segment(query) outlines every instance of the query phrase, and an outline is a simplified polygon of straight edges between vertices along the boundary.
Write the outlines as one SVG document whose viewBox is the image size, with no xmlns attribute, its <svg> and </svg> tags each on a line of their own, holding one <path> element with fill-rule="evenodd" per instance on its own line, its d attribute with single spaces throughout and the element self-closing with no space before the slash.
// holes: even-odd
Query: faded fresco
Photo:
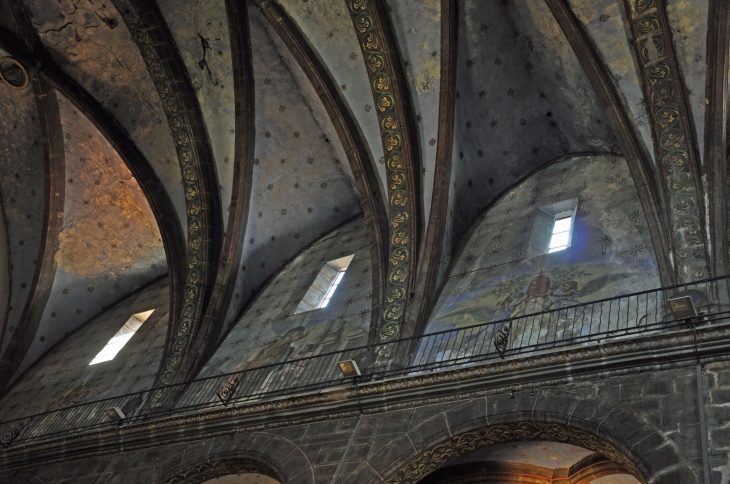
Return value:
<svg viewBox="0 0 730 484">
<path fill-rule="evenodd" d="M 301 253 L 280 272 L 263 290 L 240 318 L 215 354 L 201 372 L 201 377 L 230 373 L 365 345 L 370 326 L 372 278 L 370 254 L 364 219 L 358 217 L 321 239 Z M 325 262 L 352 254 L 354 256 L 331 300 L 326 308 L 293 314 Z"/>
<path fill-rule="evenodd" d="M 552 310 L 552 331 L 558 331 L 556 338 L 590 330 L 590 326 L 583 326 L 584 315 L 562 309 L 576 304 L 661 287 L 654 252 L 647 225 L 627 164 L 621 156 L 600 156 L 581 156 L 556 163 L 532 176 L 500 198 L 474 225 L 467 244 L 453 266 L 426 332 L 433 332 L 504 320 Z M 536 254 L 530 244 L 537 211 L 542 207 L 569 199 L 577 199 L 577 208 L 570 247 L 560 252 Z M 520 335 L 525 343 L 529 342 L 530 335 Z M 491 331 L 497 331 L 504 325 L 496 325 Z M 512 340 L 516 331 L 526 331 L 512 328 Z M 493 334 L 483 336 L 490 341 Z"/>
<path fill-rule="evenodd" d="M 0 401 L 0 420 L 7 420 L 96 400 L 144 390 L 152 386 L 161 359 L 167 333 L 169 309 L 169 282 L 166 278 L 125 299 L 104 313 L 96 317 L 66 339 L 27 371 Z M 107 343 L 132 315 L 150 309 L 155 310 L 113 360 L 89 366 L 89 364 Z"/>
</svg>

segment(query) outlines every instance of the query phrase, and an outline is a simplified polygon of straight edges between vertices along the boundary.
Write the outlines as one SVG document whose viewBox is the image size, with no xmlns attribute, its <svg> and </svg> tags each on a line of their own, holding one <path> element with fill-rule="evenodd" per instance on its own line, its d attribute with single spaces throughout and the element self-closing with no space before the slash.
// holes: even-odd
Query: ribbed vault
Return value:
<svg viewBox="0 0 730 484">
<path fill-rule="evenodd" d="M 170 290 L 170 324 L 156 384 L 188 379 L 199 373 L 235 325 L 247 319 L 282 269 L 322 236 L 361 216 L 369 257 L 369 340 L 422 332 L 443 292 L 475 225 L 511 189 L 553 163 L 575 157 L 623 157 L 629 167 L 662 283 L 721 274 L 727 266 L 727 102 L 730 11 L 720 0 L 686 1 L 632 0 L 506 0 L 486 3 L 473 0 L 322 1 L 124 0 L 93 2 L 78 0 L 0 0 L 0 57 L 13 56 L 27 70 L 28 88 L 0 84 L 0 196 L 7 235 L 7 312 L 0 283 L 1 383 L 7 384 L 94 316 L 167 273 Z M 671 69 L 672 95 L 662 94 L 648 71 L 662 61 Z M 649 46 L 641 29 L 649 28 L 662 43 Z M 670 146 L 663 137 L 676 127 L 682 138 Z"/>
</svg>

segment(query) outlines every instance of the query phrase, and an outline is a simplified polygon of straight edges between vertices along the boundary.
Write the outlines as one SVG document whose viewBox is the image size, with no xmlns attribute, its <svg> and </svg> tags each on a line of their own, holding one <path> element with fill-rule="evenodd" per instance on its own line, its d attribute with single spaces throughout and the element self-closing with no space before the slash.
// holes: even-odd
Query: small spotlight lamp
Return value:
<svg viewBox="0 0 730 484">
<path fill-rule="evenodd" d="M 105 411 L 109 418 L 113 421 L 120 421 L 124 419 L 125 415 L 119 407 L 110 407 L 112 408 L 105 409 Z"/>
<path fill-rule="evenodd" d="M 357 364 L 354 360 L 346 360 L 338 363 L 340 370 L 345 378 L 353 378 L 361 375 L 361 372 Z"/>
<path fill-rule="evenodd" d="M 690 296 L 683 296 L 667 300 L 672 316 L 677 319 L 688 319 L 697 316 L 697 311 Z"/>
</svg>

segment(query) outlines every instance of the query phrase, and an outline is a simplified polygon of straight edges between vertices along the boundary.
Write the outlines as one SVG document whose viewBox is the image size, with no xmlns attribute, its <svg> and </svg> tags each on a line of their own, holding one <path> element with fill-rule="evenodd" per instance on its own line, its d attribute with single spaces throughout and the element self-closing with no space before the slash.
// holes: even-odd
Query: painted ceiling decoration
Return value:
<svg viewBox="0 0 730 484">
<path fill-rule="evenodd" d="M 631 115 L 626 108 L 619 93 L 589 36 L 571 10 L 567 0 L 545 0 L 552 12 L 590 79 L 597 95 L 600 99 L 612 127 L 617 136 L 618 142 L 627 161 L 635 184 L 647 188 L 638 192 L 645 213 L 650 222 L 648 226 L 655 244 L 660 276 L 664 284 L 672 284 L 676 280 L 666 248 L 668 242 L 665 237 L 664 224 L 658 192 L 647 152 L 637 128 L 631 121 Z"/>
<path fill-rule="evenodd" d="M 65 190 L 58 249 L 55 257 L 56 265 L 51 292 L 43 311 L 37 331 L 40 336 L 33 341 L 18 371 L 22 372 L 25 368 L 89 319 L 113 304 L 122 296 L 138 289 L 167 273 L 165 254 L 160 232 L 146 198 L 124 162 L 92 123 L 61 94 L 56 92 L 55 98 L 57 102 L 63 131 Z"/>
<path fill-rule="evenodd" d="M 220 196 L 214 159 L 199 106 L 181 59 L 176 55 L 173 41 L 156 5 L 123 0 L 115 0 L 114 4 L 121 14 L 139 50 L 164 106 L 168 123 L 174 138 L 185 190 L 188 237 L 188 268 L 183 291 L 183 305 L 179 318 L 171 323 L 171 332 L 156 383 L 159 387 L 175 382 L 180 372 L 184 375 L 194 366 L 194 354 L 188 352 L 194 336 L 201 331 L 200 324 L 206 306 L 214 287 L 215 274 L 221 242 L 221 229 Z M 155 394 L 155 404 L 164 396 L 164 391 Z"/>
<path fill-rule="evenodd" d="M 390 242 L 382 326 L 377 330 L 381 341 L 392 339 L 399 335 L 404 318 L 409 295 L 415 283 L 417 250 L 421 223 L 420 196 L 420 152 L 414 139 L 415 125 L 407 85 L 403 81 L 402 65 L 387 13 L 379 3 L 366 0 L 349 0 L 348 5 L 366 65 L 379 121 L 385 160 L 389 208 Z"/>
<path fill-rule="evenodd" d="M 116 151 L 108 157 L 120 156 L 143 192 L 152 212 L 165 248 L 166 264 L 159 260 L 152 262 L 152 273 L 163 274 L 166 267 L 175 282 L 184 269 L 185 244 L 173 202 L 154 168 L 115 117 L 74 79 L 57 65 L 40 42 L 33 40 L 35 31 L 26 13 L 22 12 L 22 4 L 13 3 L 12 7 L 20 20 L 16 26 L 20 25 L 18 34 L 0 27 L 0 41 L 23 58 L 32 60 L 32 65 L 36 66 L 40 76 L 58 90 L 99 129 L 100 133 L 112 146 L 102 148 L 103 152 Z M 99 307 L 111 301 L 102 299 L 97 302 L 98 307 L 73 308 L 62 325 L 53 331 L 62 335 L 69 332 L 74 326 L 89 319 Z M 59 299 L 58 304 L 64 304 L 62 300 L 67 299 L 70 292 L 68 284 L 53 288 L 51 299 Z M 124 284 L 112 283 L 117 297 L 124 296 L 136 283 L 128 279 Z M 54 318 L 54 325 L 59 326 L 54 311 L 50 309 L 43 317 Z M 176 297 L 171 297 L 170 304 L 172 313 L 177 315 Z M 22 43 L 19 34 L 35 47 L 32 52 Z M 96 289 L 93 298 L 100 294 L 98 284 L 87 285 Z M 44 344 L 47 336 L 41 335 L 38 340 Z M 72 278 L 66 282 L 73 285 L 77 281 Z M 32 356 L 26 363 L 31 364 L 33 360 Z M 96 134 L 88 133 L 89 139 Z"/>
<path fill-rule="evenodd" d="M 370 242 L 373 304 L 371 315 L 374 321 L 379 321 L 383 294 L 383 276 L 386 266 L 385 255 L 387 251 L 388 223 L 377 173 L 374 169 L 366 142 L 337 87 L 335 80 L 306 41 L 305 37 L 291 18 L 277 4 L 254 0 L 272 26 L 285 43 L 315 89 L 332 122 L 345 151 L 353 174 Z"/>
<path fill-rule="evenodd" d="M 656 0 L 631 0 L 627 2 L 630 9 L 631 29 L 635 44 L 635 52 L 643 74 L 642 79 L 654 133 L 656 155 L 666 181 L 664 187 L 667 193 L 669 214 L 667 221 L 674 235 L 671 239 L 678 283 L 706 278 L 709 273 L 708 249 L 705 242 L 704 217 L 704 203 L 700 178 L 699 153 L 692 123 L 692 113 L 687 103 L 685 85 L 681 77 L 668 22 L 664 2 Z"/>
<path fill-rule="evenodd" d="M 278 271 L 307 246 L 345 221 L 361 213 L 354 174 L 347 162 L 348 155 L 314 83 L 310 82 L 305 71 L 262 11 L 250 2 L 248 14 L 250 22 L 256 105 L 256 139 L 250 213 L 237 284 L 227 318 L 227 331 L 241 316 L 251 302 Z"/>
<path fill-rule="evenodd" d="M 602 157 L 626 160 L 645 217 L 663 285 L 724 274 L 728 268 L 727 127 L 730 43 L 730 7 L 722 0 L 505 0 L 485 3 L 479 0 L 178 0 L 86 2 L 75 0 L 0 0 L 0 103 L 9 115 L 0 120 L 0 195 L 8 240 L 7 310 L 0 322 L 0 388 L 7 388 L 69 334 L 154 280 L 170 284 L 169 328 L 154 387 L 193 379 L 282 270 L 308 247 L 347 222 L 362 217 L 369 256 L 367 291 L 359 288 L 370 307 L 357 331 L 369 323 L 368 344 L 423 333 L 469 238 L 480 220 L 518 185 L 562 160 Z M 502 232 L 497 232 L 491 250 L 498 250 Z M 280 324 L 292 316 L 282 306 Z M 578 196 L 558 189 L 556 197 Z"/>
</svg>

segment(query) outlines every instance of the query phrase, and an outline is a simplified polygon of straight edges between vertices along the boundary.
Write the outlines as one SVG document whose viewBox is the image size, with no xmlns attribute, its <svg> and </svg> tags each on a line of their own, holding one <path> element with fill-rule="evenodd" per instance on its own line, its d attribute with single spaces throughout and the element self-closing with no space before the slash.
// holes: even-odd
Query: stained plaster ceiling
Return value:
<svg viewBox="0 0 730 484">
<path fill-rule="evenodd" d="M 167 124 L 165 114 L 154 85 L 135 44 L 119 13 L 110 0 L 105 2 L 29 0 L 25 2 L 32 16 L 32 21 L 43 43 L 50 52 L 58 65 L 113 114 L 148 160 L 163 183 L 177 210 L 180 223 L 186 228 L 185 204 L 180 171 L 170 129 Z"/>
<path fill-rule="evenodd" d="M 418 124 L 417 129 L 421 155 L 423 196 L 424 220 L 428 220 L 431 207 L 431 199 L 433 190 L 439 122 L 439 98 L 441 82 L 441 54 L 440 50 L 441 34 L 441 2 L 437 0 L 426 0 L 421 2 L 410 0 L 393 0 L 388 3 L 408 82 L 415 114 Z M 423 223 L 423 229 L 428 228 Z"/>
<path fill-rule="evenodd" d="M 230 205 L 234 163 L 235 113 L 233 71 L 227 18 L 224 0 L 162 0 L 158 3 L 177 44 L 202 110 L 216 163 L 221 196 L 222 219 L 225 228 L 228 222 L 228 209 Z"/>
<path fill-rule="evenodd" d="M 486 10 L 480 1 L 464 0 L 460 2 L 459 39 L 455 124 L 456 134 L 452 176 L 455 185 L 451 195 L 456 197 L 451 215 L 451 228 L 454 234 L 461 234 L 477 214 L 507 188 L 529 173 L 567 153 L 588 152 L 619 152 L 617 141 L 591 84 L 554 18 L 542 0 L 527 0 L 523 2 L 501 2 Z"/>
<path fill-rule="evenodd" d="M 383 150 L 373 97 L 360 47 L 345 2 L 338 0 L 325 0 L 310 3 L 297 0 L 281 0 L 280 4 L 293 19 L 314 48 L 333 77 L 356 119 L 372 156 L 371 162 L 375 165 L 382 184 L 381 191 L 386 184 L 386 174 L 383 156 Z"/>
<path fill-rule="evenodd" d="M 451 252 L 477 215 L 516 182 L 562 156 L 584 152 L 619 153 L 617 140 L 588 78 L 543 0 L 489 2 L 489 9 L 479 0 L 458 0 L 458 40 L 454 121 L 455 133 L 442 266 L 447 267 Z M 254 293 L 304 247 L 362 211 L 345 151 L 316 92 L 290 52 L 259 11 L 249 3 L 251 50 L 253 58 L 255 110 L 255 142 L 250 206 L 240 264 L 226 323 L 236 320 Z M 175 148 L 157 92 L 127 26 L 111 1 L 61 0 L 24 0 L 41 40 L 61 69 L 109 110 L 158 175 L 175 206 L 180 224 L 186 229 L 185 202 Z M 234 80 L 225 0 L 157 0 L 200 106 L 216 164 L 224 226 L 227 220 L 233 181 L 235 122 Z M 0 119 L 2 160 L 0 187 L 8 230 L 11 293 L 4 345 L 9 331 L 16 326 L 26 300 L 41 235 L 43 219 L 43 152 L 33 92 L 0 89 L 0 102 L 14 115 Z M 434 0 L 388 0 L 387 5 L 417 122 L 416 136 L 422 164 L 423 229 L 428 226 L 436 163 L 441 79 L 441 2 Z M 366 161 L 384 186 L 383 147 L 366 68 L 345 1 L 279 0 L 333 79 L 355 120 L 371 159 Z M 30 359 L 104 307 L 165 271 L 160 247 L 143 245 L 144 250 L 110 254 L 97 273 L 79 271 L 69 245 L 62 245 L 58 258 L 59 268 Z M 641 138 L 646 158 L 653 159 L 653 139 L 622 0 L 568 0 L 610 73 Z M 62 98 L 67 170 L 75 184 L 67 183 L 63 242 L 70 241 L 68 229 L 102 214 L 85 215 L 84 197 L 102 200 L 114 191 L 99 193 L 79 163 L 80 158 L 91 158 L 110 179 L 129 181 L 130 196 L 141 209 L 139 232 L 151 242 L 150 214 L 119 158 L 96 130 Z M 667 7 L 678 59 L 688 87 L 689 102 L 702 157 L 708 2 L 704 0 L 668 0 Z M 0 0 L 0 24 L 17 32 L 6 0 Z M 79 307 L 64 305 L 63 288 L 83 296 Z M 110 238 L 108 230 L 100 226 L 92 238 Z M 114 167 L 97 159 L 102 153 Z"/>
<path fill-rule="evenodd" d="M 626 106 L 630 111 L 646 148 L 646 154 L 653 159 L 654 153 L 651 126 L 638 73 L 625 6 L 621 0 L 569 0 L 573 10 L 590 35 L 603 60 L 610 71 L 624 98 Z M 706 45 L 708 10 L 708 2 L 704 0 L 669 0 L 666 5 L 677 57 L 688 90 L 689 102 L 695 127 L 700 159 L 704 159 L 705 89 L 707 72 Z"/>
<path fill-rule="evenodd" d="M 43 313 L 36 337 L 17 373 L 18 375 L 42 354 L 50 349 L 66 335 L 113 303 L 165 274 L 167 270 L 164 250 L 159 230 L 149 205 L 139 186 L 122 160 L 97 129 L 61 93 L 56 93 L 64 136 L 66 193 L 63 211 L 63 226 L 59 236 L 59 248 L 56 257 L 57 266 L 50 296 Z"/>
<path fill-rule="evenodd" d="M 12 90 L 4 87 L 0 90 L 0 102 L 6 115 L 0 116 L 0 191 L 6 226 L 9 255 L 9 272 L 7 276 L 10 280 L 10 299 L 2 335 L 2 351 L 4 352 L 17 328 L 30 292 L 33 274 L 36 266 L 44 220 L 44 201 L 45 185 L 44 178 L 45 160 L 43 152 L 43 139 L 40 131 L 38 110 L 32 89 Z M 0 50 L 0 56 L 6 56 L 5 52 Z"/>
<path fill-rule="evenodd" d="M 290 259 L 320 236 L 328 232 L 361 211 L 347 157 L 319 98 L 303 72 L 282 42 L 256 8 L 249 8 L 250 17 L 256 106 L 256 140 L 251 205 L 239 275 L 232 304 L 228 314 L 228 322 L 232 321 L 256 289 Z"/>
</svg>

